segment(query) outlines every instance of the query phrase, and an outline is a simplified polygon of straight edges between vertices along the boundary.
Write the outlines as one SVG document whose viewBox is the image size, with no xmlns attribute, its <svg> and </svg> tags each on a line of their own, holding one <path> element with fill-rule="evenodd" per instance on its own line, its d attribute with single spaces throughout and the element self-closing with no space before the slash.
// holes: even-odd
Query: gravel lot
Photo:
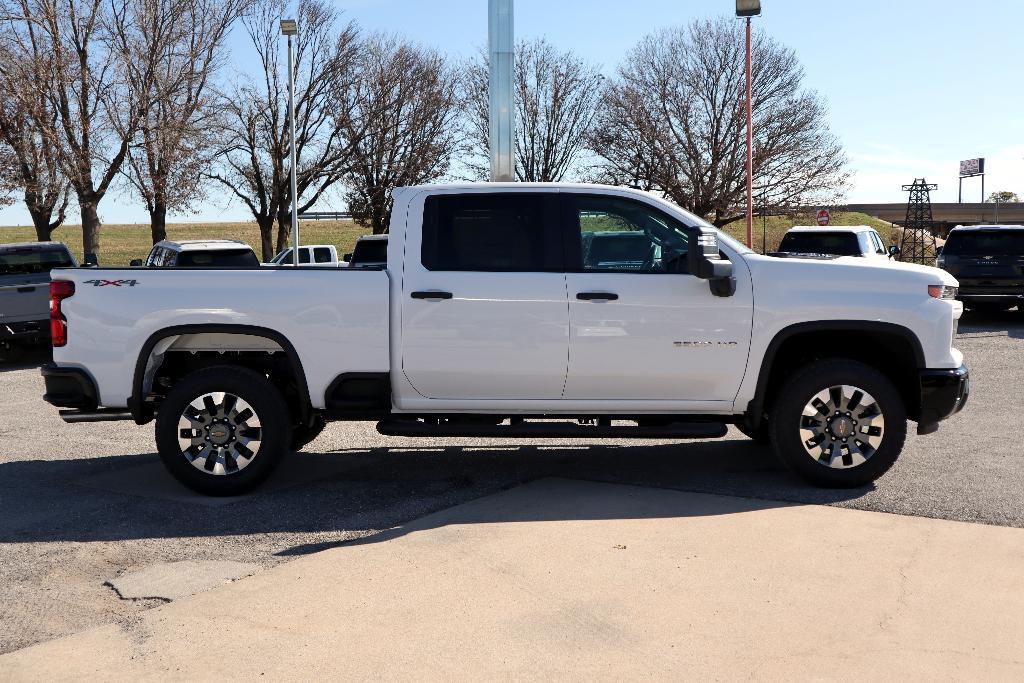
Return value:
<svg viewBox="0 0 1024 683">
<path fill-rule="evenodd" d="M 780 468 L 770 453 L 733 432 L 727 440 L 678 444 L 651 442 L 582 443 L 534 441 L 515 443 L 463 439 L 411 440 L 379 437 L 371 423 L 334 423 L 303 453 L 291 457 L 265 489 L 245 498 L 218 501 L 192 496 L 168 479 L 153 452 L 152 427 L 123 422 L 65 425 L 42 399 L 42 380 L 32 363 L 0 372 L 0 654 L 109 621 L 129 623 L 159 600 L 122 600 L 103 582 L 120 574 L 156 563 L 192 559 L 231 560 L 269 566 L 542 476 L 560 476 L 809 503 L 821 503 L 895 513 L 1024 527 L 1024 469 L 1016 433 L 1024 424 L 1024 318 L 1013 314 L 980 317 L 966 314 L 957 346 L 966 353 L 973 376 L 970 406 L 928 438 L 911 435 L 899 464 L 872 488 L 839 492 L 810 489 Z"/>
</svg>

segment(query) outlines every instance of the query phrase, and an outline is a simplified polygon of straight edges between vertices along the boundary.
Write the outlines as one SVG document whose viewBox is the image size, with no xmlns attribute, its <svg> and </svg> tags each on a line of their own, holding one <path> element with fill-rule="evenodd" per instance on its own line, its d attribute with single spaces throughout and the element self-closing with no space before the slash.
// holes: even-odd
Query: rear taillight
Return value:
<svg viewBox="0 0 1024 683">
<path fill-rule="evenodd" d="M 50 281 L 50 327 L 52 346 L 57 347 L 65 346 L 67 342 L 67 322 L 61 311 L 61 302 L 75 294 L 75 286 L 73 282 L 67 281 Z"/>
</svg>

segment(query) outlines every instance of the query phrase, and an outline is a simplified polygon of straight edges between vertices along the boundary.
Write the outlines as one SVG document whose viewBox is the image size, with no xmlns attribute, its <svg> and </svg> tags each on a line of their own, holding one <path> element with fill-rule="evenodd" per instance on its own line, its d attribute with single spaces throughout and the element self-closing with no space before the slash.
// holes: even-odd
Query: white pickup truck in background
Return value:
<svg viewBox="0 0 1024 683">
<path fill-rule="evenodd" d="M 408 436 L 627 438 L 689 439 L 722 437 L 731 423 L 756 440 L 769 441 L 782 461 L 809 481 L 822 486 L 858 486 L 876 479 L 894 463 L 903 446 L 909 418 L 923 435 L 964 406 L 968 395 L 967 367 L 952 343 L 961 309 L 953 276 L 935 268 L 861 258 L 786 259 L 756 254 L 691 214 L 652 194 L 609 186 L 517 183 L 409 187 L 395 192 L 385 268 L 260 268 L 227 270 L 129 269 L 58 270 L 53 272 L 54 363 L 43 368 L 47 398 L 67 421 L 132 419 L 141 424 L 155 419 L 157 450 L 170 471 L 189 487 L 211 494 L 234 494 L 259 484 L 289 449 L 302 447 L 330 420 L 375 420 L 381 434 Z"/>
<path fill-rule="evenodd" d="M 299 266 L 305 265 L 319 267 L 344 267 L 348 265 L 346 261 L 339 258 L 336 245 L 299 245 Z M 293 266 L 293 251 L 290 247 L 280 251 L 267 265 L 284 266 Z"/>
</svg>

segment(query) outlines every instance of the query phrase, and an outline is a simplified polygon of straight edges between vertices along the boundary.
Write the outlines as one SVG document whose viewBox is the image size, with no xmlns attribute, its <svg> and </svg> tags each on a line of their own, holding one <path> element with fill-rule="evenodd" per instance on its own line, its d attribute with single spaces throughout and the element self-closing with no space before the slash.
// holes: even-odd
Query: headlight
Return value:
<svg viewBox="0 0 1024 683">
<path fill-rule="evenodd" d="M 943 285 L 928 285 L 928 293 L 930 297 L 940 299 L 955 299 L 958 292 L 958 287 Z"/>
</svg>

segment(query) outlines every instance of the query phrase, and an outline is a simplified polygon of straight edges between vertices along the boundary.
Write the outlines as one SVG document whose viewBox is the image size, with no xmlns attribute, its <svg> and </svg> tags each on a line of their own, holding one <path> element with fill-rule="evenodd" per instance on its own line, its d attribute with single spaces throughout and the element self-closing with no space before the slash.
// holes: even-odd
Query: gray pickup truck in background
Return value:
<svg viewBox="0 0 1024 683">
<path fill-rule="evenodd" d="M 36 344 L 48 343 L 50 334 L 49 321 L 49 285 L 51 268 L 77 267 L 75 259 L 64 244 L 56 242 L 0 244 L 0 359 L 16 355 L 21 347 Z"/>
</svg>

